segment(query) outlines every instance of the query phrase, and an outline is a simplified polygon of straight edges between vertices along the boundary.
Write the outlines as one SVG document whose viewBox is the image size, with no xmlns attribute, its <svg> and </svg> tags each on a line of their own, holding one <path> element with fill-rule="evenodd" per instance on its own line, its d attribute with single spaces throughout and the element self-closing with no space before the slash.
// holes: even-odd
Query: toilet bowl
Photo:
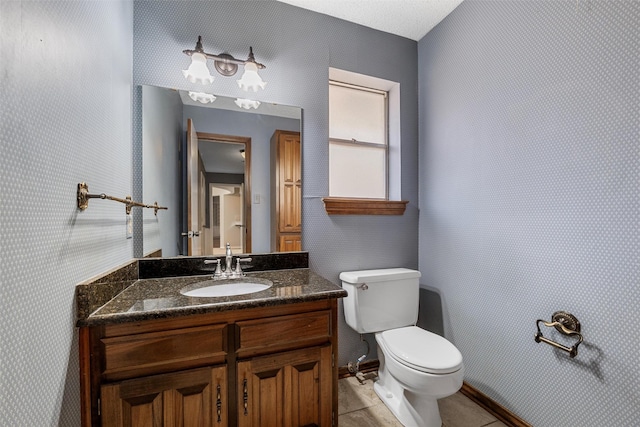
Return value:
<svg viewBox="0 0 640 427">
<path fill-rule="evenodd" d="M 437 403 L 437 399 L 449 396 L 458 391 L 462 385 L 464 369 L 460 352 L 448 341 L 440 336 L 416 327 L 407 327 L 375 333 L 380 363 L 379 380 L 373 385 L 376 393 L 404 426 L 441 426 L 441 420 Z M 401 345 L 393 347 L 401 341 Z"/>
<path fill-rule="evenodd" d="M 360 333 L 375 333 L 380 364 L 378 379 L 374 385 L 375 392 L 401 423 L 407 427 L 441 427 L 441 422 L 437 399 L 449 396 L 458 391 L 462 385 L 464 370 L 461 353 L 452 343 L 440 336 L 415 326 L 417 320 L 420 272 L 413 270 L 399 268 L 345 272 L 340 274 L 342 285 L 350 294 L 343 300 L 345 319 L 349 326 Z"/>
</svg>

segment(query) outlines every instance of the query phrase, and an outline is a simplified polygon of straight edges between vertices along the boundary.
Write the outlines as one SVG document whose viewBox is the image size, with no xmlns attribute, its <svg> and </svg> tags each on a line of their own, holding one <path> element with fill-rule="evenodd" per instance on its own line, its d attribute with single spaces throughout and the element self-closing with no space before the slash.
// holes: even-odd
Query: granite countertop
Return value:
<svg viewBox="0 0 640 427">
<path fill-rule="evenodd" d="M 252 272 L 246 274 L 247 278 L 267 279 L 273 282 L 273 286 L 263 291 L 247 294 L 224 297 L 188 297 L 181 294 L 180 290 L 186 287 L 200 282 L 207 281 L 202 287 L 229 282 L 211 280 L 211 275 L 206 275 L 141 279 L 137 280 L 104 305 L 88 316 L 78 320 L 78 326 L 93 326 L 181 316 L 225 311 L 328 299 L 347 297 L 347 292 L 343 289 L 309 270 L 308 268 L 289 269 Z"/>
</svg>

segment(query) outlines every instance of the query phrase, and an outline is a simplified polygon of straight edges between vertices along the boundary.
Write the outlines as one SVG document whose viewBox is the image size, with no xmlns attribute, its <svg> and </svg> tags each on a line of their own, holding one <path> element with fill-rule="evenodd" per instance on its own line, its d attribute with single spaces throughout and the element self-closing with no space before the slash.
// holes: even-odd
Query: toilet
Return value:
<svg viewBox="0 0 640 427">
<path fill-rule="evenodd" d="M 347 325 L 359 333 L 374 333 L 378 348 L 379 367 L 378 378 L 374 385 L 374 391 L 405 427 L 442 427 L 437 400 L 455 394 L 462 386 L 464 370 L 461 353 L 452 343 L 440 336 L 415 326 L 418 318 L 420 271 L 402 268 L 341 272 L 340 277 L 343 287 L 349 294 L 343 301 L 344 314 Z"/>
</svg>

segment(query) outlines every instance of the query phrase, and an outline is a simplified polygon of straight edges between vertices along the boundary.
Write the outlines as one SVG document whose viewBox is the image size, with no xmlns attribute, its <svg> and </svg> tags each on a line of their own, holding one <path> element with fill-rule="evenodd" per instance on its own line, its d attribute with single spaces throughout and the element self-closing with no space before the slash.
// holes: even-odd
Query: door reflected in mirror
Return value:
<svg viewBox="0 0 640 427">
<path fill-rule="evenodd" d="M 246 253 L 251 252 L 251 248 L 246 245 L 250 240 L 250 228 L 247 229 L 246 213 L 250 208 L 250 196 L 245 199 L 245 159 L 246 144 L 207 139 L 203 135 L 198 137 L 198 147 L 207 176 L 204 188 L 202 212 L 204 210 L 204 232 L 212 235 L 205 235 L 203 253 L 217 255 L 223 255 L 225 251 L 225 242 L 229 242 L 234 253 Z M 246 167 L 250 170 L 250 164 L 246 163 Z"/>
<path fill-rule="evenodd" d="M 187 118 L 187 161 L 186 165 L 187 187 L 187 230 L 199 230 L 188 235 L 187 256 L 225 254 L 227 242 L 234 253 L 251 253 L 251 191 L 250 187 L 251 155 L 251 138 L 238 136 L 197 132 L 193 120 Z"/>
<path fill-rule="evenodd" d="M 255 110 L 242 110 L 229 98 L 218 96 L 212 104 L 203 105 L 192 100 L 186 92 L 142 85 L 142 174 L 144 198 L 169 206 L 168 215 L 144 214 L 142 240 L 143 256 L 161 251 L 161 256 L 196 255 L 215 255 L 223 253 L 228 241 L 234 253 L 261 253 L 290 250 L 301 250 L 301 203 L 300 108 L 263 103 Z M 284 198 L 280 197 L 278 165 L 283 162 L 278 159 L 277 136 L 284 134 L 298 135 L 297 164 L 293 169 L 298 171 L 294 183 Z M 284 247 L 278 228 L 279 214 L 282 210 L 295 213 L 298 217 L 288 214 L 287 220 L 290 234 Z M 292 233 L 297 222 L 300 229 Z M 286 209 L 287 203 L 296 205 Z"/>
</svg>

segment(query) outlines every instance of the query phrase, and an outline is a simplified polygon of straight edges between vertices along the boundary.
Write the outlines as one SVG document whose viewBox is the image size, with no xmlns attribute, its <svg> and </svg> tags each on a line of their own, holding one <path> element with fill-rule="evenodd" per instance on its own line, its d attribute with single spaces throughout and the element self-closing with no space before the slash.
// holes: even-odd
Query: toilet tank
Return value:
<svg viewBox="0 0 640 427">
<path fill-rule="evenodd" d="M 351 328 L 360 333 L 371 333 L 406 326 L 413 325 L 417 322 L 419 301 L 419 279 L 421 275 L 419 271 L 403 268 L 391 268 L 389 269 L 382 269 L 342 272 L 339 277 L 342 282 L 342 287 L 348 292 L 348 296 L 342 300 L 346 322 Z"/>
</svg>

